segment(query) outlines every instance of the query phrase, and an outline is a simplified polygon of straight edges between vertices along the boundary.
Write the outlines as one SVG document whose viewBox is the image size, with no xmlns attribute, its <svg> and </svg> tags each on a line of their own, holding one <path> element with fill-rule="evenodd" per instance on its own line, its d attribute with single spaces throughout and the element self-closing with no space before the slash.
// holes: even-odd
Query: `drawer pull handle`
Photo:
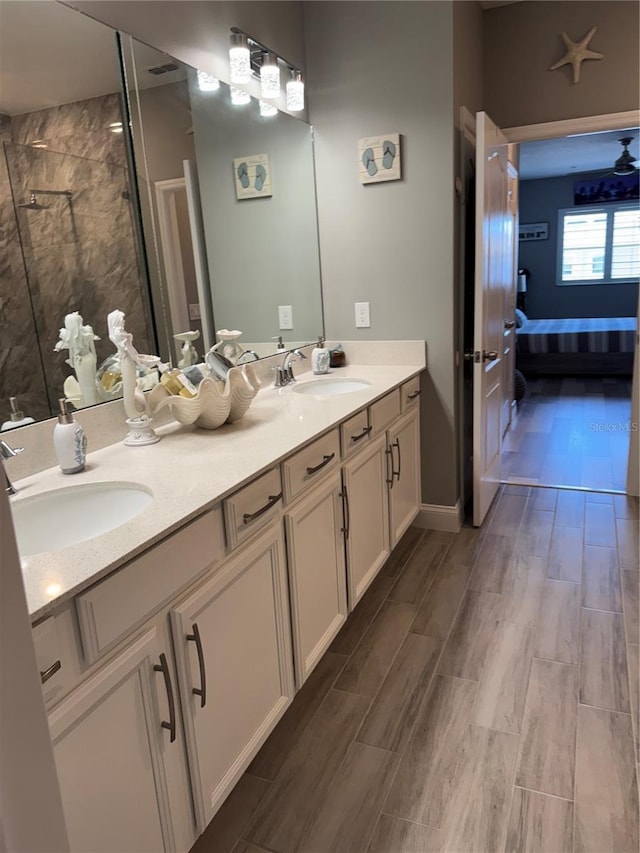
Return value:
<svg viewBox="0 0 640 853">
<path fill-rule="evenodd" d="M 338 495 L 342 498 L 343 506 L 343 513 L 345 526 L 341 530 L 344 535 L 345 541 L 349 539 L 350 527 L 350 511 L 348 493 L 346 484 L 343 489 Z"/>
<path fill-rule="evenodd" d="M 61 661 L 57 659 L 50 667 L 43 671 L 40 671 L 41 683 L 44 684 L 60 670 L 62 666 Z"/>
<path fill-rule="evenodd" d="M 420 390 L 419 389 L 414 392 L 410 394 L 407 395 L 407 400 L 411 401 L 417 398 L 420 394 Z"/>
<path fill-rule="evenodd" d="M 372 429 L 371 425 L 366 427 L 364 427 L 361 433 L 351 436 L 351 441 L 357 442 L 369 435 Z"/>
<path fill-rule="evenodd" d="M 198 659 L 200 680 L 200 688 L 192 688 L 192 693 L 201 697 L 200 707 L 204 708 L 206 704 L 206 673 L 201 639 L 199 629 L 197 623 L 193 623 L 192 628 L 192 634 L 186 635 L 187 641 L 195 642 Z"/>
<path fill-rule="evenodd" d="M 165 654 L 161 652 L 160 657 L 160 664 L 153 665 L 154 671 L 159 672 L 163 674 L 169 709 L 169 722 L 165 721 L 161 721 L 161 727 L 169 730 L 170 734 L 170 744 L 176 741 L 176 717 L 174 697 L 170 676 L 168 664 Z"/>
<path fill-rule="evenodd" d="M 323 455 L 323 461 L 316 466 L 312 467 L 306 467 L 307 475 L 314 474 L 325 467 L 327 465 L 335 458 L 335 452 L 333 452 L 329 455 Z"/>
<path fill-rule="evenodd" d="M 396 438 L 392 445 L 392 449 L 396 446 L 398 453 L 398 468 L 397 473 L 394 469 L 393 464 L 393 451 L 392 454 L 392 478 L 395 476 L 399 482 L 401 474 L 401 452 L 399 438 Z"/>
<path fill-rule="evenodd" d="M 281 492 L 276 495 L 269 495 L 267 503 L 263 507 L 252 513 L 243 513 L 243 523 L 247 524 L 252 521 L 261 516 L 282 499 L 283 493 Z"/>
</svg>

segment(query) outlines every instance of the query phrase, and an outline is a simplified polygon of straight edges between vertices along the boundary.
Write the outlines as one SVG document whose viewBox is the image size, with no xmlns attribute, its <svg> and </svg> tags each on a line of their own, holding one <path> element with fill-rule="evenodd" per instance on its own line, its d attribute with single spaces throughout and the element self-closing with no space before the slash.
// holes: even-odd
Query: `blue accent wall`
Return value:
<svg viewBox="0 0 640 853">
<path fill-rule="evenodd" d="M 558 210 L 573 207 L 573 186 L 583 176 L 576 175 L 525 181 L 521 181 L 519 191 L 520 205 L 519 214 L 520 224 L 549 222 L 549 240 L 519 242 L 519 254 L 518 267 L 526 267 L 530 272 L 526 305 L 526 314 L 531 318 L 607 317 L 636 316 L 639 284 L 633 283 L 556 286 L 556 265 L 558 242 Z"/>
</svg>

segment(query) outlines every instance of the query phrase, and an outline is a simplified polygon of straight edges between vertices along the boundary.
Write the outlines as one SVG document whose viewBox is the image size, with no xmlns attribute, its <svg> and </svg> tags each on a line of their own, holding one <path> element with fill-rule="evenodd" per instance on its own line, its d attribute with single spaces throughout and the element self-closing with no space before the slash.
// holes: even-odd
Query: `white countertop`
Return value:
<svg viewBox="0 0 640 853">
<path fill-rule="evenodd" d="M 146 549 L 318 436 L 424 369 L 423 364 L 382 366 L 354 365 L 331 371 L 330 376 L 367 380 L 370 384 L 365 390 L 321 398 L 295 392 L 294 386 L 262 388 L 241 421 L 212 431 L 189 428 L 172 423 L 157 430 L 163 439 L 157 444 L 145 447 L 126 447 L 120 442 L 89 454 L 85 471 L 73 476 L 63 475 L 59 468 L 49 469 L 15 483 L 18 493 L 16 500 L 73 485 L 116 481 L 142 484 L 153 492 L 152 503 L 131 521 L 105 534 L 57 551 L 23 558 L 23 573 L 29 611 L 34 621 Z M 307 372 L 299 377 L 297 385 L 319 378 Z"/>
</svg>

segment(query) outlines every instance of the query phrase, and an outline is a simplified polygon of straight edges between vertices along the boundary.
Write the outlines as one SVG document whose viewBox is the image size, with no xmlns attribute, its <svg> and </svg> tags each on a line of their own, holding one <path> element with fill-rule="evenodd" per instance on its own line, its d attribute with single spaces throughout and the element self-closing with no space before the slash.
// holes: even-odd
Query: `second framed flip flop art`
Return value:
<svg viewBox="0 0 640 853">
<path fill-rule="evenodd" d="M 272 185 L 269 158 L 268 154 L 260 154 L 242 157 L 234 159 L 233 164 L 237 199 L 241 200 L 251 198 L 272 196 Z"/>
<path fill-rule="evenodd" d="M 359 168 L 360 182 L 366 184 L 401 179 L 401 171 L 400 133 L 393 133 L 379 136 L 360 139 L 358 145 Z"/>
</svg>

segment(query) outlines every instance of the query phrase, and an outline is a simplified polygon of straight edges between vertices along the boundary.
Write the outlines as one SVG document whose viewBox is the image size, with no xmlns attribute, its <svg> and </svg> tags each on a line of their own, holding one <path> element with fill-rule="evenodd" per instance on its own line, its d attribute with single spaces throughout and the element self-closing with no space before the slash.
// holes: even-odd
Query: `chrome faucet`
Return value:
<svg viewBox="0 0 640 853">
<path fill-rule="evenodd" d="M 247 363 L 251 361 L 255 361 L 259 360 L 259 356 L 255 351 L 251 350 L 244 350 L 238 358 L 236 362 L 238 366 L 242 364 Z"/>
<path fill-rule="evenodd" d="M 11 448 L 4 440 L 0 440 L 0 454 L 3 460 L 7 460 L 16 456 L 24 451 L 24 448 Z M 5 468 L 4 470 L 6 486 L 5 484 L 5 490 L 8 494 L 13 495 L 17 493 L 9 478 Z"/>
<path fill-rule="evenodd" d="M 292 358 L 294 355 L 300 360 L 306 359 L 305 353 L 298 349 L 294 349 L 286 353 L 283 359 L 282 365 L 272 369 L 276 372 L 275 387 L 282 387 L 287 385 L 296 381 L 296 379 L 293 371 Z"/>
</svg>

